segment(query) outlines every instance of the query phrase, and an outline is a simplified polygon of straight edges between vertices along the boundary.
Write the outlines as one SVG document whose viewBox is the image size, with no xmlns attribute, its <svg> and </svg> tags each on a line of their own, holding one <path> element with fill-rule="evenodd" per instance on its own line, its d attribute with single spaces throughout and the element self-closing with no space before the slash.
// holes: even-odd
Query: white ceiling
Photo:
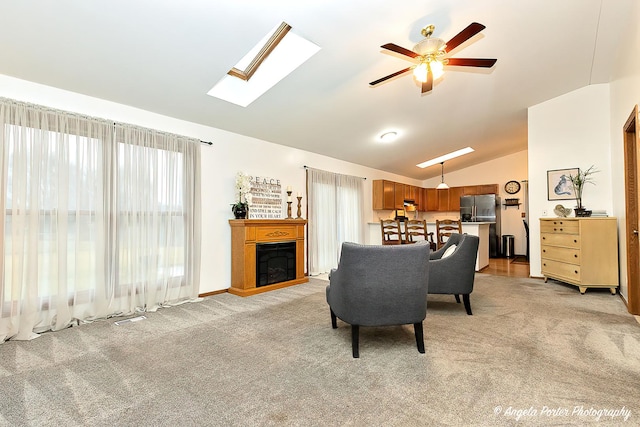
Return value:
<svg viewBox="0 0 640 427">
<path fill-rule="evenodd" d="M 467 146 L 475 147 L 476 152 L 446 163 L 447 172 L 527 149 L 527 107 L 587 85 L 608 82 L 619 31 L 634 0 L 407 0 L 392 2 L 385 0 L 253 0 L 233 1 L 203 0 L 117 0 L 105 1 L 61 0 L 1 0 L 0 5 L 0 73 L 104 99 L 418 179 L 440 175 L 440 165 L 421 170 L 415 164 Z M 284 20 L 293 27 L 293 32 L 319 45 L 322 50 L 248 107 L 240 107 L 206 95 L 207 91 L 272 28 Z M 372 88 L 367 83 L 406 67 L 411 64 L 397 55 L 383 51 L 379 46 L 391 42 L 410 49 L 421 39 L 420 30 L 431 23 L 436 26 L 434 36 L 448 40 L 475 20 L 488 28 L 452 52 L 450 56 L 498 58 L 497 64 L 489 70 L 452 67 L 424 96 L 409 73 Z M 394 144 L 379 144 L 375 138 L 386 129 L 397 129 L 402 135 Z"/>
</svg>

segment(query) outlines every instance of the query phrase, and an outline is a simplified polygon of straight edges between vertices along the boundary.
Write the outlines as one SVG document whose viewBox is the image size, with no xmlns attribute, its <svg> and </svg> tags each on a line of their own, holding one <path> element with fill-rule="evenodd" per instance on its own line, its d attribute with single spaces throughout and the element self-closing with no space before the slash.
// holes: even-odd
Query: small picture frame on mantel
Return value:
<svg viewBox="0 0 640 427">
<path fill-rule="evenodd" d="M 575 176 L 579 173 L 579 168 L 572 168 L 568 169 L 547 170 L 548 201 L 561 200 L 570 200 L 576 198 L 576 194 L 570 179 L 570 176 Z"/>
</svg>

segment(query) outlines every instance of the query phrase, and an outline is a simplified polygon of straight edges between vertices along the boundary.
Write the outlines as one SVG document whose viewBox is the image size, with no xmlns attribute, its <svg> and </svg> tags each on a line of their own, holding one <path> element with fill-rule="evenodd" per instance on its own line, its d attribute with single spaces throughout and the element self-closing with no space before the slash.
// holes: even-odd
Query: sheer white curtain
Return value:
<svg viewBox="0 0 640 427">
<path fill-rule="evenodd" d="M 364 242 L 363 203 L 363 182 L 362 178 L 308 168 L 307 173 L 308 203 L 308 224 L 309 274 L 314 275 L 328 272 L 338 264 L 341 244 L 346 241 L 360 243 Z"/>
<path fill-rule="evenodd" d="M 0 342 L 9 339 L 31 339 L 40 332 L 65 328 L 72 323 L 147 310 L 197 297 L 199 273 L 199 239 L 193 229 L 199 226 L 199 141 L 123 126 L 117 129 L 112 122 L 49 109 L 12 100 L 0 99 L 0 141 L 2 236 L 0 307 Z"/>
</svg>

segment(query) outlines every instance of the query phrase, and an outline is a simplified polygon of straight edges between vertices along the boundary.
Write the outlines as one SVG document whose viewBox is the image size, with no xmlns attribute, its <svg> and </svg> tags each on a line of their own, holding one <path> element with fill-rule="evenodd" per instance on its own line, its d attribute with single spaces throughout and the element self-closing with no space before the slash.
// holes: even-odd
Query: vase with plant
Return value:
<svg viewBox="0 0 640 427">
<path fill-rule="evenodd" d="M 594 164 L 587 169 L 583 170 L 578 169 L 577 175 L 569 175 L 569 178 L 573 187 L 576 198 L 577 205 L 575 211 L 576 216 L 590 216 L 591 212 L 586 210 L 582 203 L 583 192 L 585 184 L 590 184 L 595 185 L 592 175 L 600 171 L 596 170 Z"/>
<path fill-rule="evenodd" d="M 248 213 L 249 205 L 251 201 L 251 196 L 250 192 L 251 188 L 251 177 L 242 172 L 236 173 L 235 190 L 236 202 L 232 206 L 232 211 L 236 219 L 243 219 L 247 217 Z"/>
</svg>

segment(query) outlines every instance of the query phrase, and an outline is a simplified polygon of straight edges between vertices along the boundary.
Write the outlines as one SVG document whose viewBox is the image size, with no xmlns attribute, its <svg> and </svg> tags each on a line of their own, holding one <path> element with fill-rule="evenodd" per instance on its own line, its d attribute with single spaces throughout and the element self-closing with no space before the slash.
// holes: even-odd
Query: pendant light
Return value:
<svg viewBox="0 0 640 427">
<path fill-rule="evenodd" d="M 441 162 L 441 183 L 435 188 L 439 190 L 444 189 L 449 189 L 449 187 L 444 181 L 444 162 Z"/>
</svg>

